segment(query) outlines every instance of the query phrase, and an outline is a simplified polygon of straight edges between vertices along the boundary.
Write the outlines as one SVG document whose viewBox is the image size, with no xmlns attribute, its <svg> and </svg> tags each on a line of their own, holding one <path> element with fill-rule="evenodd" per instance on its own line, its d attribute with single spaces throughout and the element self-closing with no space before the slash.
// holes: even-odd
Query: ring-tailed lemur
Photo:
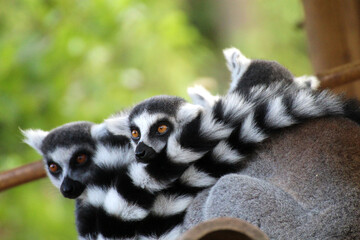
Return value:
<svg viewBox="0 0 360 240">
<path fill-rule="evenodd" d="M 126 212 L 118 209 L 117 213 L 113 210 L 119 205 L 114 205 L 111 195 L 113 191 L 112 188 L 117 186 L 121 180 L 131 182 L 126 176 L 127 167 L 135 158 L 128 137 L 121 135 L 115 136 L 106 131 L 102 124 L 98 125 L 88 122 L 76 122 L 63 125 L 48 132 L 40 130 L 30 130 L 22 131 L 25 137 L 25 141 L 42 155 L 44 163 L 45 169 L 52 183 L 60 190 L 64 197 L 72 199 L 76 199 L 76 223 L 80 238 L 89 239 L 96 239 L 100 235 L 115 235 L 110 231 L 122 231 L 118 228 L 110 229 L 107 226 L 116 219 L 116 214 L 123 214 Z M 129 193 L 131 199 L 133 193 Z M 123 231 L 129 231 L 126 227 Z M 123 192 L 120 188 L 117 191 Z M 143 201 L 146 199 L 143 195 Z"/>
<path fill-rule="evenodd" d="M 146 183 L 138 179 L 138 171 L 142 171 L 142 165 L 135 162 L 135 155 L 130 143 L 125 120 L 122 125 L 126 132 L 116 136 L 107 131 L 104 124 L 95 124 L 88 122 L 78 122 L 66 124 L 49 132 L 38 130 L 24 130 L 25 141 L 42 155 L 46 171 L 52 183 L 60 190 L 64 197 L 76 199 L 76 223 L 80 239 L 173 239 L 180 234 L 181 229 L 178 225 L 182 221 L 185 208 L 192 199 L 185 197 L 167 197 L 162 195 L 157 198 L 158 192 L 167 185 L 148 175 Z M 122 119 L 127 118 L 122 115 Z"/>
</svg>

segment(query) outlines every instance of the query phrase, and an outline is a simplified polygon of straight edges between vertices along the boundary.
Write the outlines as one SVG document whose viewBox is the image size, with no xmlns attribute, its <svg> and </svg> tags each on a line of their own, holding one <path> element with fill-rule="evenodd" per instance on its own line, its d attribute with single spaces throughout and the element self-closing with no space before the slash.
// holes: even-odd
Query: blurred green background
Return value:
<svg viewBox="0 0 360 240">
<path fill-rule="evenodd" d="M 229 83 L 229 75 L 226 69 L 221 49 L 232 46 L 237 47 L 248 57 L 278 60 L 296 75 L 311 73 L 306 44 L 306 36 L 302 28 L 303 14 L 301 3 L 297 0 L 284 1 L 280 0 L 265 1 L 205 0 L 188 1 L 172 0 L 95 0 L 91 1 L 47 0 L 13 0 L 0 2 L 0 171 L 13 168 L 39 159 L 39 155 L 23 143 L 19 129 L 36 128 L 47 130 L 71 121 L 85 120 L 100 122 L 114 112 L 151 96 L 159 94 L 179 95 L 186 98 L 186 88 L 195 83 L 203 84 L 214 93 L 224 93 Z M 47 178 L 0 193 L 0 240 L 14 239 L 76 239 L 72 200 L 64 199 Z"/>
</svg>

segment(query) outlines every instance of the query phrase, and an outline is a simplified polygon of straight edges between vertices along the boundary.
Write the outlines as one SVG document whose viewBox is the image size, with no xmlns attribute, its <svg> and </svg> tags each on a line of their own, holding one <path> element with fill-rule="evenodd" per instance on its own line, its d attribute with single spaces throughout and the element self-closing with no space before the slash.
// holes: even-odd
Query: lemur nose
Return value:
<svg viewBox="0 0 360 240">
<path fill-rule="evenodd" d="M 136 151 L 135 153 L 136 157 L 141 159 L 145 157 L 145 150 L 140 150 L 142 151 Z"/>
<path fill-rule="evenodd" d="M 60 187 L 60 190 L 64 197 L 72 199 L 76 198 L 81 195 L 85 188 L 85 185 L 68 177 L 65 177 Z"/>
<path fill-rule="evenodd" d="M 153 149 L 142 142 L 140 142 L 136 148 L 135 151 L 135 155 L 138 161 L 142 162 L 146 162 L 151 159 L 156 155 L 156 153 Z"/>
<path fill-rule="evenodd" d="M 68 194 L 72 192 L 73 190 L 73 189 L 72 185 L 68 185 L 62 184 L 61 186 L 61 190 L 60 188 L 61 192 L 63 192 L 64 194 Z"/>
</svg>

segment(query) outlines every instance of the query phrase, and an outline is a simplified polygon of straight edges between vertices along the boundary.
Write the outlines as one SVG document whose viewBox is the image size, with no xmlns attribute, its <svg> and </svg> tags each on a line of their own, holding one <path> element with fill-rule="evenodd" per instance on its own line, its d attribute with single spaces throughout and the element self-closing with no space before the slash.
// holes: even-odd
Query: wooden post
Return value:
<svg viewBox="0 0 360 240">
<path fill-rule="evenodd" d="M 350 62 L 360 61 L 360 1 L 356 0 L 302 0 L 305 14 L 305 26 L 307 33 L 311 61 L 316 73 L 320 73 Z M 336 92 L 345 92 L 349 96 L 360 98 L 360 81 L 334 88 Z"/>
</svg>

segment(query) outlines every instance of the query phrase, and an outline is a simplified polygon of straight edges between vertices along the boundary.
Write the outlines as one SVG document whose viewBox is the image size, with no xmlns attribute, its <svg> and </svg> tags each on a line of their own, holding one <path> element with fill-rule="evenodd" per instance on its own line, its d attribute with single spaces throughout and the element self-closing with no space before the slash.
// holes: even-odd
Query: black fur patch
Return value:
<svg viewBox="0 0 360 240">
<path fill-rule="evenodd" d="M 101 208 L 94 207 L 90 205 L 78 203 L 77 206 L 77 223 L 78 231 L 80 236 L 87 236 L 96 237 L 97 234 L 101 233 L 104 237 L 111 238 L 129 238 L 138 235 L 143 235 L 148 236 L 152 235 L 159 236 L 167 232 L 183 221 L 185 213 L 183 212 L 179 214 L 164 217 L 151 215 L 142 220 L 136 221 L 126 221 L 114 216 L 108 214 Z"/>
<path fill-rule="evenodd" d="M 66 124 L 57 128 L 53 129 L 45 138 L 42 144 L 41 149 L 44 153 L 51 151 L 60 146 L 63 147 L 70 147 L 75 145 L 82 144 L 82 145 L 86 144 L 90 145 L 92 149 L 95 149 L 95 145 L 94 141 L 91 136 L 90 130 L 93 123 L 87 122 L 76 122 L 74 123 Z"/>
<path fill-rule="evenodd" d="M 128 137 L 120 135 L 107 134 L 107 135 L 101 137 L 99 140 L 102 144 L 112 147 L 120 147 L 124 146 L 128 147 L 130 143 L 130 139 Z"/>
<path fill-rule="evenodd" d="M 267 102 L 262 102 L 264 103 L 261 103 L 255 107 L 254 116 L 254 120 L 256 125 L 260 130 L 266 134 L 270 134 L 274 129 L 267 125 L 265 120 L 267 112 L 268 112 L 268 106 Z"/>
<path fill-rule="evenodd" d="M 225 109 L 224 108 L 224 99 L 220 99 L 213 107 L 212 110 L 214 117 L 214 119 L 218 122 L 220 122 L 227 125 L 232 128 L 234 128 L 242 124 L 243 121 L 246 116 L 241 116 L 237 119 L 230 118 L 231 115 L 226 115 L 225 117 L 224 113 Z"/>
<path fill-rule="evenodd" d="M 257 144 L 244 142 L 241 138 L 240 135 L 241 125 L 234 129 L 227 140 L 228 144 L 230 145 L 232 149 L 236 149 L 239 153 L 240 154 L 244 156 L 248 156 L 255 151 Z"/>
<path fill-rule="evenodd" d="M 119 176 L 127 173 L 127 169 L 126 167 L 118 168 L 108 168 L 108 169 L 97 167 L 94 174 L 93 175 L 89 184 L 91 185 L 103 187 L 107 188 L 113 186 L 114 183 Z"/>
<path fill-rule="evenodd" d="M 145 209 L 149 209 L 152 205 L 155 199 L 155 195 L 146 190 L 135 185 L 134 185 L 132 180 L 127 173 L 128 172 L 123 172 L 117 176 L 114 185 L 115 186 L 118 193 L 125 199 L 130 203 L 134 203 L 140 206 Z"/>
<path fill-rule="evenodd" d="M 306 118 L 304 116 L 300 116 L 300 115 L 294 112 L 294 96 L 295 95 L 286 93 L 282 99 L 282 101 L 285 107 L 285 111 L 287 115 L 291 116 L 296 122 L 300 122 L 305 121 Z"/>
<path fill-rule="evenodd" d="M 146 170 L 150 175 L 151 176 L 160 181 L 168 181 L 179 177 L 184 171 L 188 165 L 186 164 L 177 164 L 171 161 L 167 156 L 166 152 L 166 148 L 165 148 L 153 159 L 152 159 L 150 163 L 146 166 Z"/>
<path fill-rule="evenodd" d="M 258 60 L 253 60 L 239 82 L 234 91 L 237 91 L 245 95 L 249 94 L 249 89 L 254 86 L 259 85 L 268 85 L 275 82 L 282 82 L 285 84 L 293 84 L 293 80 L 294 76 L 284 67 L 278 63 L 274 61 Z"/>
<path fill-rule="evenodd" d="M 179 97 L 162 95 L 163 96 L 156 96 L 143 101 L 134 107 L 130 113 L 129 117 L 130 123 L 134 117 L 139 115 L 145 111 L 149 113 L 164 113 L 170 116 L 175 116 L 175 115 L 181 104 L 182 104 L 186 101 L 185 100 Z"/>
<path fill-rule="evenodd" d="M 184 183 L 179 179 L 177 179 L 170 187 L 162 191 L 162 193 L 168 194 L 171 195 L 188 195 L 193 196 L 197 194 L 199 192 L 205 189 L 207 187 L 196 187 L 190 186 Z"/>
<path fill-rule="evenodd" d="M 215 103 L 212 109 L 214 117 L 214 118 L 216 121 L 221 122 L 227 123 L 227 122 L 224 118 L 224 112 L 223 99 L 221 99 Z"/>
<path fill-rule="evenodd" d="M 141 223 L 141 227 L 139 227 L 140 234 L 142 235 L 149 236 L 151 235 L 160 236 L 173 228 L 177 225 L 183 222 L 184 216 L 185 216 L 185 212 L 183 212 L 178 214 L 170 216 L 162 217 L 160 216 L 150 215 Z"/>
<path fill-rule="evenodd" d="M 222 162 L 217 161 L 212 155 L 212 152 L 209 152 L 196 162 L 194 165 L 197 169 L 206 173 L 213 177 L 218 178 L 226 174 L 238 172 L 239 168 L 237 164 L 233 164 Z"/>
<path fill-rule="evenodd" d="M 360 124 L 360 101 L 356 99 L 349 99 L 345 101 L 344 109 L 345 113 L 345 116 L 358 124 Z"/>
<path fill-rule="evenodd" d="M 84 204 L 81 200 L 77 200 L 76 203 L 76 224 L 79 235 L 85 237 L 90 236 L 94 238 L 95 238 L 98 233 L 99 233 L 98 224 L 98 210 L 97 208 L 90 205 Z"/>
<path fill-rule="evenodd" d="M 125 221 L 117 217 L 108 214 L 101 208 L 100 208 L 96 211 L 98 211 L 98 225 L 99 231 L 104 237 L 109 238 L 114 238 L 118 239 L 119 238 L 134 237 L 136 234 L 136 232 L 140 226 L 140 221 Z"/>
<path fill-rule="evenodd" d="M 211 141 L 201 136 L 200 131 L 199 133 L 201 121 L 201 115 L 200 113 L 197 117 L 183 127 L 180 137 L 179 142 L 182 147 L 190 149 L 197 152 L 209 151 L 210 150 L 217 144 L 217 141 Z"/>
</svg>

